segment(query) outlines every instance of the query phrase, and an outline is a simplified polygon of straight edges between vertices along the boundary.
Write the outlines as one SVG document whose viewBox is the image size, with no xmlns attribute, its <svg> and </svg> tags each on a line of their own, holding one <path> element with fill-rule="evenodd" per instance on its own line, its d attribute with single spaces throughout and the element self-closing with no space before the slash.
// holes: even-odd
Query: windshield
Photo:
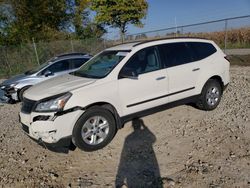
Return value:
<svg viewBox="0 0 250 188">
<path fill-rule="evenodd" d="M 77 71 L 72 73 L 73 75 L 78 76 L 90 78 L 102 78 L 109 74 L 113 69 L 128 53 L 126 50 L 126 52 L 122 51 L 104 51 L 97 56 L 93 58 L 85 64 L 78 70 Z"/>
</svg>

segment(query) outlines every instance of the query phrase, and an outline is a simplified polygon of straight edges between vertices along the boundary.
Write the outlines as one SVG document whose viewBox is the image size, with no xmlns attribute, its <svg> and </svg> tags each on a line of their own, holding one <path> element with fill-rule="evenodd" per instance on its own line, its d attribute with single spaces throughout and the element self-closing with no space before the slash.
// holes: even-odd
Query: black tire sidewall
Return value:
<svg viewBox="0 0 250 188">
<path fill-rule="evenodd" d="M 115 121 L 114 117 L 110 111 L 104 108 L 100 107 L 92 107 L 94 108 L 87 109 L 87 111 L 79 118 L 74 127 L 72 135 L 73 139 L 73 143 L 80 149 L 86 151 L 94 151 L 100 149 L 104 147 L 109 143 L 110 143 L 113 138 L 115 135 L 117 130 Z M 90 145 L 84 142 L 81 134 L 82 128 L 85 122 L 91 117 L 95 116 L 98 115 L 104 117 L 109 123 L 109 132 L 107 136 L 104 141 L 99 144 L 95 145 Z"/>
<path fill-rule="evenodd" d="M 212 110 L 216 108 L 219 104 L 221 99 L 222 93 L 222 89 L 220 83 L 218 81 L 210 79 L 211 80 L 208 80 L 203 89 L 202 92 L 201 100 L 203 101 L 201 101 L 203 104 L 203 106 L 205 110 Z M 219 98 L 216 104 L 212 106 L 208 104 L 206 98 L 207 92 L 211 87 L 215 87 L 218 88 L 219 92 Z"/>
</svg>

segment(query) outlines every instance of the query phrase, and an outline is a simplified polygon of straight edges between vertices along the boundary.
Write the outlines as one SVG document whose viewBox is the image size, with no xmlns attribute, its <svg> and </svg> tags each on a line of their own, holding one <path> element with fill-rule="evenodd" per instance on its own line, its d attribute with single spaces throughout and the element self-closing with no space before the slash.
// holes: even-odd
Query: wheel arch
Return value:
<svg viewBox="0 0 250 188">
<path fill-rule="evenodd" d="M 26 90 L 33 86 L 34 85 L 27 85 L 17 90 L 17 94 L 19 101 L 20 99 L 20 92 L 24 90 Z"/>
<path fill-rule="evenodd" d="M 223 93 L 224 87 L 224 83 L 222 79 L 219 75 L 215 75 L 215 76 L 210 77 L 206 82 L 209 80 L 214 80 L 218 81 L 221 87 Z"/>
<path fill-rule="evenodd" d="M 86 110 L 93 107 L 101 107 L 111 112 L 115 119 L 116 123 L 117 129 L 121 129 L 123 126 L 121 122 L 121 120 L 120 116 L 117 111 L 115 107 L 111 104 L 107 102 L 98 102 L 90 104 L 84 108 L 86 109 Z"/>
</svg>

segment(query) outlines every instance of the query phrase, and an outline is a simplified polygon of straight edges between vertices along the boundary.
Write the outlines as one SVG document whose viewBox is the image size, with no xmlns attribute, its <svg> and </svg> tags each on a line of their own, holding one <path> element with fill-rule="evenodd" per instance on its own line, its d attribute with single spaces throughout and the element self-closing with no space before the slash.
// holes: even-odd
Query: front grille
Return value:
<svg viewBox="0 0 250 188">
<path fill-rule="evenodd" d="M 30 114 L 32 111 L 35 105 L 36 101 L 31 100 L 24 98 L 23 101 L 22 105 L 21 112 L 28 114 Z"/>
<path fill-rule="evenodd" d="M 23 124 L 22 123 L 22 127 L 23 131 L 25 131 L 28 135 L 29 133 L 29 127 Z"/>
</svg>

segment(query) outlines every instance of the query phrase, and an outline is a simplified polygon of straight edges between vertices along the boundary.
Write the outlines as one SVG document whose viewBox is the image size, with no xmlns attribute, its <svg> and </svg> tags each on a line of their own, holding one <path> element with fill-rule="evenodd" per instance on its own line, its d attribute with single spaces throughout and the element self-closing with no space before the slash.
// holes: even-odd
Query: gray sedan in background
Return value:
<svg viewBox="0 0 250 188">
<path fill-rule="evenodd" d="M 51 78 L 53 78 L 60 75 L 72 72 L 76 70 L 91 58 L 92 56 L 87 54 L 81 53 L 71 53 L 69 54 L 65 54 L 57 56 L 51 59 L 45 63 L 34 69 L 28 71 L 23 74 L 18 75 L 11 78 L 7 80 L 0 84 L 0 89 L 3 91 L 4 95 L 1 100 L 7 102 L 12 103 L 20 101 L 22 101 L 24 91 L 25 91 L 32 86 L 36 84 Z"/>
</svg>

